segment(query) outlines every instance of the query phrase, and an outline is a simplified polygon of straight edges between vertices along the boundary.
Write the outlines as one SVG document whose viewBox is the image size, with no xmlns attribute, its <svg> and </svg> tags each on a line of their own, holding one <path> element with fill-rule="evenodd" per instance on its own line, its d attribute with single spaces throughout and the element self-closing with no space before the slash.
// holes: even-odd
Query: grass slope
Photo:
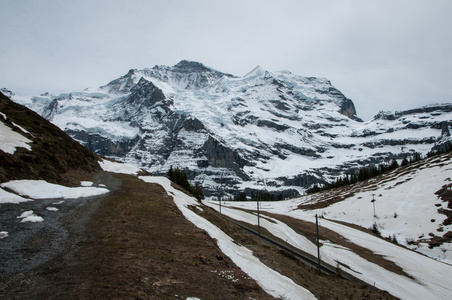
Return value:
<svg viewBox="0 0 452 300">
<path fill-rule="evenodd" d="M 33 151 L 29 151 L 23 148 L 18 148 L 13 155 L 4 152 L 0 150 L 0 182 L 18 179 L 42 179 L 49 182 L 75 186 L 79 184 L 81 178 L 92 172 L 100 171 L 96 156 L 71 138 L 60 129 L 29 109 L 12 101 L 0 92 L 0 111 L 7 116 L 7 120 L 1 117 L 0 120 L 17 132 L 32 140 L 31 146 Z M 12 122 L 19 125 L 30 133 L 25 133 L 10 123 Z"/>
</svg>

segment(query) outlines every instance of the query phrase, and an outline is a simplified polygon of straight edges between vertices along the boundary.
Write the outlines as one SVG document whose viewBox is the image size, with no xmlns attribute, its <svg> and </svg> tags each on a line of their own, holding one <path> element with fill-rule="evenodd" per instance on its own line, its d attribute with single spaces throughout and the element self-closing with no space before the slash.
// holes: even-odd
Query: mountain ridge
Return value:
<svg viewBox="0 0 452 300">
<path fill-rule="evenodd" d="M 243 77 L 220 72 L 197 62 L 183 61 L 171 67 L 161 66 L 140 70 L 134 69 L 98 89 L 52 96 L 41 96 L 24 99 L 13 95 L 12 99 L 33 108 L 63 129 L 93 152 L 134 164 L 156 174 L 165 174 L 171 165 L 187 170 L 190 179 L 201 183 L 209 196 L 228 182 L 229 195 L 245 190 L 250 193 L 254 190 L 267 189 L 274 193 L 283 193 L 285 197 L 302 193 L 314 183 L 322 183 L 372 164 L 388 163 L 393 159 L 401 160 L 419 153 L 425 155 L 435 147 L 441 149 L 441 144 L 450 143 L 449 123 L 452 118 L 451 104 L 433 105 L 395 113 L 381 112 L 368 122 L 364 122 L 358 117 L 353 101 L 334 87 L 328 79 L 295 75 L 287 71 L 270 72 L 258 67 Z"/>
</svg>

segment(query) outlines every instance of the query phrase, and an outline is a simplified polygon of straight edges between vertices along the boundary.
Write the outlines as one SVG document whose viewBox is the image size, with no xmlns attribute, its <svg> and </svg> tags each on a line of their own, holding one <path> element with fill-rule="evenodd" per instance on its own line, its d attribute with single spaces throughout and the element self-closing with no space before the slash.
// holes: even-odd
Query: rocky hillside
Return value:
<svg viewBox="0 0 452 300">
<path fill-rule="evenodd" d="M 0 182 L 18 179 L 42 179 L 50 182 L 71 185 L 79 185 L 81 176 L 100 170 L 100 168 L 95 155 L 75 141 L 60 129 L 36 113 L 27 108 L 12 101 L 0 92 L 0 112 L 2 148 L 0 150 Z M 11 135 L 23 140 L 23 144 L 14 147 Z"/>
<path fill-rule="evenodd" d="M 155 174 L 165 174 L 171 165 L 186 170 L 190 178 L 203 186 L 206 195 L 213 195 L 225 188 L 230 195 L 264 188 L 284 197 L 302 193 L 314 183 L 328 181 L 366 166 L 427 154 L 432 148 L 439 149 L 450 141 L 450 123 L 452 116 L 452 104 L 433 105 L 402 112 L 380 112 L 370 122 L 363 122 L 358 116 L 353 103 L 325 78 L 303 77 L 286 71 L 270 72 L 258 67 L 243 77 L 223 73 L 196 62 L 182 61 L 174 66 L 158 66 L 141 70 L 132 69 L 126 74 L 97 89 L 58 95 L 45 94 L 35 97 L 11 96 L 13 100 L 28 106 L 58 126 L 93 152 L 137 165 Z"/>
</svg>

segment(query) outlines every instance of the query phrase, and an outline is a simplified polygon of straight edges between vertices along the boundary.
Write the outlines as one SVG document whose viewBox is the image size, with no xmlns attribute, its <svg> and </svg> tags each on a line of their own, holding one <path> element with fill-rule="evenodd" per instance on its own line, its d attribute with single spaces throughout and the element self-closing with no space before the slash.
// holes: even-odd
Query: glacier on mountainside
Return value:
<svg viewBox="0 0 452 300">
<path fill-rule="evenodd" d="M 231 196 L 243 191 L 264 189 L 287 197 L 302 193 L 314 183 L 328 181 L 364 166 L 408 158 L 418 153 L 424 155 L 433 149 L 451 141 L 448 131 L 452 117 L 452 104 L 439 104 L 403 112 L 379 112 L 372 121 L 364 122 L 358 118 L 353 102 L 336 89 L 328 79 L 295 75 L 288 71 L 270 72 L 258 66 L 243 77 L 220 72 L 197 62 L 182 61 L 173 66 L 158 66 L 140 70 L 132 69 L 125 75 L 99 88 L 58 95 L 45 94 L 27 99 L 12 94 L 12 99 L 33 109 L 54 123 L 93 152 L 122 161 L 134 164 L 156 174 L 164 174 L 172 166 L 186 169 L 190 179 L 201 183 L 207 195 L 213 195 L 224 189 Z"/>
</svg>

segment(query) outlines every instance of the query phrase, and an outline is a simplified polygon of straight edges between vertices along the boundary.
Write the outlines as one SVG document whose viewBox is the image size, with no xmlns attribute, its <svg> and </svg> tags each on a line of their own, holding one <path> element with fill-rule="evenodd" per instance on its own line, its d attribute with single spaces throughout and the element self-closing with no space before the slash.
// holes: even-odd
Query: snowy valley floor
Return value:
<svg viewBox="0 0 452 300">
<path fill-rule="evenodd" d="M 35 298 L 43 299 L 84 298 L 108 299 L 115 298 L 162 299 L 187 299 L 191 297 L 199 299 L 309 299 L 391 299 L 391 295 L 368 286 L 346 280 L 334 275 L 326 275 L 299 262 L 293 257 L 266 243 L 229 222 L 209 207 L 202 205 L 173 187 L 165 178 L 132 176 L 123 174 L 104 173 L 92 180 L 95 186 L 112 189 L 110 193 L 99 197 L 51 200 L 43 199 L 1 205 L 0 231 L 8 233 L 0 239 L 2 269 L 0 285 L 0 298 L 12 299 Z M 43 220 L 23 222 L 22 213 L 30 210 Z M 47 207 L 55 207 L 59 210 L 48 210 Z M 12 246 L 17 240 L 22 243 Z M 2 211 L 10 211 L 6 216 Z"/>
</svg>

